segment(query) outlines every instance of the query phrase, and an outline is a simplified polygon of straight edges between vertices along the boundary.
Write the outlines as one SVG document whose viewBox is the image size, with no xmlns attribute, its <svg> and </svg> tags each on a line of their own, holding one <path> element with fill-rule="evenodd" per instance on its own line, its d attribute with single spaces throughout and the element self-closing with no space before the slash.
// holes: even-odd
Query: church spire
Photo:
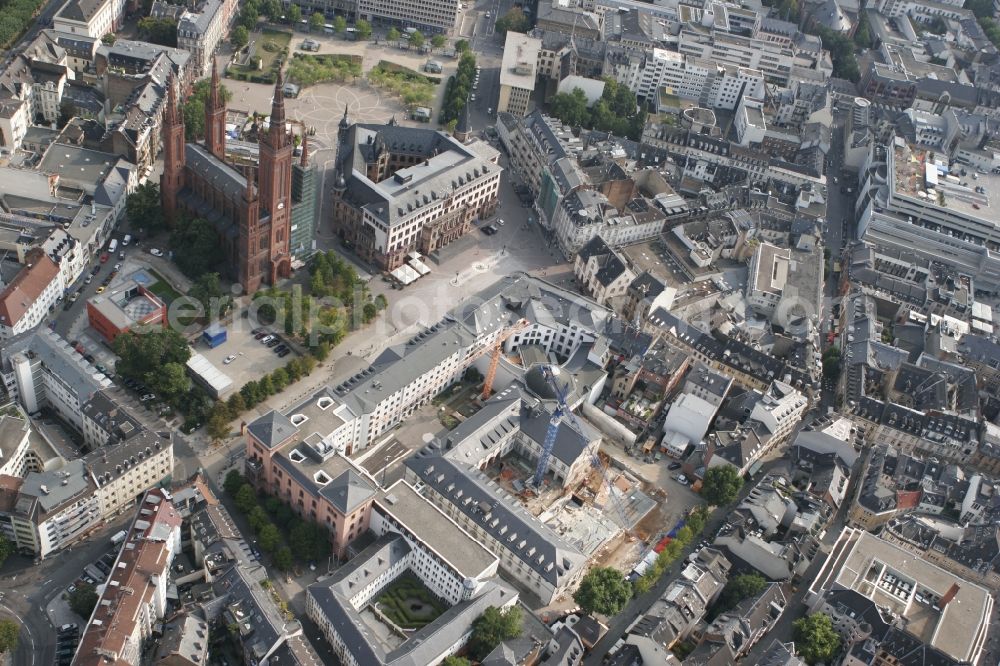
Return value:
<svg viewBox="0 0 1000 666">
<path fill-rule="evenodd" d="M 288 136 L 285 129 L 286 121 L 284 102 L 283 83 L 283 77 L 279 67 L 277 75 L 275 87 L 272 102 L 272 107 L 269 132 L 271 145 L 276 148 L 286 145 L 288 141 Z"/>
<path fill-rule="evenodd" d="M 300 126 L 302 131 L 301 136 L 301 166 L 304 167 L 308 166 L 308 157 L 309 153 L 308 144 L 308 134 L 304 125 Z"/>
<path fill-rule="evenodd" d="M 215 57 L 212 61 L 212 71 L 209 96 L 205 108 L 205 145 L 209 152 L 220 161 L 225 161 L 225 117 L 226 113 L 225 104 L 222 98 L 221 88 Z"/>
</svg>

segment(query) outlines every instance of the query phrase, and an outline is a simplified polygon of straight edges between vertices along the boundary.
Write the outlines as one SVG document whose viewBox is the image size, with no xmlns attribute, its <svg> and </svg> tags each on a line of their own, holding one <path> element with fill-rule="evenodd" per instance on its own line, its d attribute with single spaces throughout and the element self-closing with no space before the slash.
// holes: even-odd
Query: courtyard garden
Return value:
<svg viewBox="0 0 1000 666">
<path fill-rule="evenodd" d="M 234 61 L 227 69 L 227 76 L 234 79 L 256 83 L 273 84 L 285 58 L 288 54 L 292 33 L 284 31 L 264 29 L 253 41 L 234 57 Z"/>
<path fill-rule="evenodd" d="M 416 630 L 432 622 L 445 612 L 446 606 L 442 600 L 438 598 L 418 579 L 410 573 L 406 573 L 388 586 L 377 600 L 377 607 L 386 617 L 402 629 Z"/>
</svg>

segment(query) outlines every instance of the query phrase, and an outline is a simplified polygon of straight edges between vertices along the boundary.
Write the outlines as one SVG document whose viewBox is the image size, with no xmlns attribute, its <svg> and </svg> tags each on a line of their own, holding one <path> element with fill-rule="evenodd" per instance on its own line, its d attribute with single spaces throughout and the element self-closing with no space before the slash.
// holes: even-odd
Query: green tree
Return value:
<svg viewBox="0 0 1000 666">
<path fill-rule="evenodd" d="M 370 303 L 366 303 L 363 307 L 363 319 L 365 323 L 367 323 L 374 319 L 377 315 L 378 309 L 374 302 Z"/>
<path fill-rule="evenodd" d="M 119 375 L 144 382 L 149 374 L 158 372 L 167 364 L 185 364 L 190 357 L 191 352 L 186 339 L 178 332 L 170 328 L 163 328 L 140 333 L 133 331 L 126 332 L 115 339 L 112 348 L 118 358 L 116 369 Z"/>
<path fill-rule="evenodd" d="M 590 115 L 586 96 L 583 90 L 575 87 L 571 93 L 557 93 L 550 102 L 550 113 L 565 124 L 571 126 L 582 126 L 588 123 Z"/>
<path fill-rule="evenodd" d="M 230 429 L 229 424 L 231 420 L 228 407 L 225 403 L 217 402 L 213 407 L 207 425 L 207 431 L 212 440 L 216 442 L 223 440 L 230 435 Z"/>
<path fill-rule="evenodd" d="M 98 601 L 98 596 L 93 586 L 86 583 L 80 583 L 74 591 L 69 596 L 69 606 L 76 614 L 85 619 L 89 619 Z"/>
<path fill-rule="evenodd" d="M 355 28 L 357 41 L 367 41 L 372 36 L 372 27 L 370 22 L 364 19 L 360 19 L 356 21 Z"/>
<path fill-rule="evenodd" d="M 460 39 L 455 42 L 455 49 L 456 53 L 460 54 L 464 54 L 471 51 L 471 45 L 466 39 Z"/>
<path fill-rule="evenodd" d="M 856 58 L 856 46 L 846 35 L 821 26 L 817 33 L 821 40 L 823 47 L 829 50 L 833 66 L 833 73 L 835 77 L 843 78 L 856 83 L 861 77 Z"/>
<path fill-rule="evenodd" d="M 743 574 L 734 576 L 729 579 L 712 610 L 712 616 L 716 617 L 734 608 L 742 601 L 760 594 L 768 583 L 761 575 L 754 573 L 752 574 Z"/>
<path fill-rule="evenodd" d="M 274 566 L 281 571 L 288 571 L 292 568 L 293 558 L 290 550 L 286 545 L 277 550 L 273 559 Z"/>
<path fill-rule="evenodd" d="M 400 38 L 400 33 L 398 29 L 394 27 L 390 27 L 386 34 L 386 40 L 390 42 L 398 42 Z"/>
<path fill-rule="evenodd" d="M 102 39 L 102 43 L 110 46 L 114 44 L 116 40 L 116 35 L 113 33 L 107 33 Z"/>
<path fill-rule="evenodd" d="M 509 31 L 524 33 L 531 29 L 531 25 L 530 21 L 521 8 L 515 6 L 496 21 L 495 26 L 496 32 L 502 35 Z"/>
<path fill-rule="evenodd" d="M 14 544 L 4 535 L 0 534 L 0 566 L 2 566 L 5 561 L 14 551 Z"/>
<path fill-rule="evenodd" d="M 287 16 L 288 20 L 293 26 L 298 27 L 302 19 L 302 9 L 296 4 L 291 4 L 288 8 L 286 16 Z"/>
<path fill-rule="evenodd" d="M 244 27 L 249 31 L 254 29 L 259 19 L 259 8 L 255 3 L 249 2 L 245 2 L 239 16 L 238 21 L 240 25 Z"/>
<path fill-rule="evenodd" d="M 573 596 L 575 602 L 588 614 L 599 614 L 607 616 L 613 616 L 619 613 L 632 596 L 632 589 L 620 571 L 609 567 L 595 567 L 588 572 L 581 581 Z"/>
<path fill-rule="evenodd" d="M 177 47 L 177 24 L 173 19 L 165 18 L 156 18 L 148 16 L 139 20 L 138 25 L 139 34 L 147 41 L 152 43 L 175 48 Z"/>
<path fill-rule="evenodd" d="M 411 46 L 418 49 L 422 47 L 425 42 L 425 38 L 423 34 L 418 30 L 413 32 L 410 36 L 409 42 Z"/>
<path fill-rule="evenodd" d="M 276 23 L 280 22 L 283 11 L 282 4 L 277 0 L 264 0 L 261 4 L 261 11 L 267 18 L 269 22 Z"/>
<path fill-rule="evenodd" d="M 126 204 L 126 211 L 131 227 L 149 234 L 156 234 L 165 227 L 160 196 L 159 184 L 152 180 L 147 180 L 147 182 L 138 186 L 134 192 L 127 197 Z"/>
<path fill-rule="evenodd" d="M 0 654 L 11 654 L 16 650 L 19 640 L 20 625 L 16 622 L 10 619 L 0 620 Z"/>
<path fill-rule="evenodd" d="M 325 16 L 320 12 L 314 12 L 311 16 L 309 20 L 310 29 L 313 31 L 317 31 L 322 30 L 325 24 Z"/>
<path fill-rule="evenodd" d="M 223 486 L 225 492 L 231 497 L 235 498 L 241 489 L 246 483 L 244 477 L 235 469 L 229 471 L 224 479 Z"/>
<path fill-rule="evenodd" d="M 705 472 L 701 492 L 705 500 L 710 504 L 718 506 L 728 505 L 736 499 L 744 481 L 734 466 L 726 464 L 715 467 L 712 467 Z"/>
<path fill-rule="evenodd" d="M 473 623 L 472 633 L 468 644 L 470 656 L 476 661 L 481 661 L 504 640 L 509 640 L 520 636 L 522 629 L 522 618 L 520 608 L 516 606 L 512 606 L 503 611 L 491 605 Z"/>
<path fill-rule="evenodd" d="M 442 666 L 471 666 L 471 662 L 466 658 L 455 655 L 451 655 L 442 662 Z"/>
<path fill-rule="evenodd" d="M 227 401 L 227 405 L 229 413 L 232 418 L 237 418 L 242 412 L 246 410 L 246 405 L 242 395 L 238 392 L 231 394 Z"/>
<path fill-rule="evenodd" d="M 181 216 L 170 236 L 170 245 L 174 254 L 173 258 L 175 263 L 184 274 L 193 279 L 197 279 L 223 263 L 224 257 L 217 232 L 213 224 L 206 219 L 195 217 Z"/>
<path fill-rule="evenodd" d="M 823 373 L 825 378 L 836 380 L 839 376 L 841 368 L 841 356 L 839 347 L 835 346 L 831 346 L 823 353 L 822 358 Z"/>
<path fill-rule="evenodd" d="M 250 526 L 254 533 L 258 533 L 269 522 L 269 518 L 264 508 L 260 506 L 255 506 L 246 517 Z"/>
<path fill-rule="evenodd" d="M 810 665 L 821 662 L 830 663 L 840 650 L 841 638 L 834 628 L 830 617 L 823 613 L 815 613 L 798 619 L 793 622 L 793 632 L 796 652 Z"/>
<path fill-rule="evenodd" d="M 186 294 L 200 303 L 204 310 L 204 317 L 208 320 L 215 320 L 227 314 L 232 309 L 232 298 L 223 288 L 219 274 L 214 272 L 200 274 L 194 281 Z"/>
<path fill-rule="evenodd" d="M 190 386 L 190 382 L 184 365 L 176 362 L 168 362 L 156 369 L 146 373 L 144 380 L 148 387 L 152 389 L 162 399 L 171 404 L 175 403 L 179 397 L 188 392 Z"/>
<path fill-rule="evenodd" d="M 316 557 L 315 553 L 313 533 L 310 525 L 303 521 L 297 521 L 289 533 L 289 544 L 291 551 L 295 558 L 301 561 L 313 561 Z"/>
<path fill-rule="evenodd" d="M 341 35 L 345 33 L 347 26 L 347 22 L 343 15 L 336 15 L 333 21 L 334 30 L 336 34 Z"/>
<path fill-rule="evenodd" d="M 443 35 L 439 34 L 434 34 L 431 39 L 431 43 L 432 47 L 436 49 L 440 49 L 444 47 L 446 43 L 446 39 Z"/>
<path fill-rule="evenodd" d="M 257 495 L 252 485 L 245 483 L 239 490 L 235 497 L 235 504 L 238 510 L 245 515 L 250 513 L 257 504 Z"/>
<path fill-rule="evenodd" d="M 249 30 L 243 25 L 237 25 L 232 30 L 230 38 L 231 45 L 237 50 L 244 48 L 249 43 Z"/>
<path fill-rule="evenodd" d="M 268 523 L 261 528 L 258 534 L 258 542 L 262 550 L 267 553 L 273 553 L 281 540 L 281 536 L 277 527 L 272 523 Z"/>
</svg>

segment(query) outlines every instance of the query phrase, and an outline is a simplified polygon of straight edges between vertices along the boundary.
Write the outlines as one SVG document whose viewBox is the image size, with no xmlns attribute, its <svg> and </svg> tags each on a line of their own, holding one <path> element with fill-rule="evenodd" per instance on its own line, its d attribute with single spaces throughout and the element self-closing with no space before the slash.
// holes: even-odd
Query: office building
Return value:
<svg viewBox="0 0 1000 666">
<path fill-rule="evenodd" d="M 828 602 L 828 593 L 839 590 L 852 590 L 901 620 L 901 631 L 909 635 L 918 648 L 924 647 L 937 650 L 957 662 L 976 663 L 985 651 L 994 598 L 985 588 L 948 572 L 877 536 L 859 529 L 848 528 L 842 532 L 829 556 L 807 590 L 805 602 L 812 612 L 825 612 L 837 616 L 836 607 Z"/>
<path fill-rule="evenodd" d="M 517 32 L 507 31 L 500 73 L 500 91 L 496 113 L 509 113 L 514 116 L 521 117 L 528 115 L 531 96 L 535 88 L 539 55 L 542 44 L 541 40 Z"/>
</svg>

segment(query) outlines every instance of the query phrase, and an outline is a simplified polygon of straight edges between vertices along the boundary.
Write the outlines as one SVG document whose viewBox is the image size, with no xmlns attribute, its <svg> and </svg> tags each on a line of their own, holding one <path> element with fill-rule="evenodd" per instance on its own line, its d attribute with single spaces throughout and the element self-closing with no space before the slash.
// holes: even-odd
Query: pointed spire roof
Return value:
<svg viewBox="0 0 1000 666">
<path fill-rule="evenodd" d="M 175 89 L 175 80 L 173 72 L 171 71 L 166 81 L 167 93 L 167 99 L 165 111 L 166 117 L 166 124 L 170 125 L 176 121 L 177 111 L 177 101 Z"/>
<path fill-rule="evenodd" d="M 308 134 L 303 124 L 301 127 L 302 132 L 301 137 L 302 141 L 301 146 L 301 159 L 300 163 L 302 167 L 308 166 L 308 158 L 309 154 L 308 141 Z"/>
<path fill-rule="evenodd" d="M 341 129 L 346 129 L 349 127 L 348 112 L 348 105 L 349 104 L 345 103 L 344 113 L 339 125 Z"/>
<path fill-rule="evenodd" d="M 279 67 L 277 74 L 272 104 L 270 127 L 272 133 L 285 132 L 285 114 L 283 84 L 283 75 Z"/>
<path fill-rule="evenodd" d="M 214 56 L 212 59 L 212 67 L 209 102 L 209 106 L 213 109 L 218 109 L 220 106 L 220 83 L 217 66 L 217 61 Z"/>
</svg>

